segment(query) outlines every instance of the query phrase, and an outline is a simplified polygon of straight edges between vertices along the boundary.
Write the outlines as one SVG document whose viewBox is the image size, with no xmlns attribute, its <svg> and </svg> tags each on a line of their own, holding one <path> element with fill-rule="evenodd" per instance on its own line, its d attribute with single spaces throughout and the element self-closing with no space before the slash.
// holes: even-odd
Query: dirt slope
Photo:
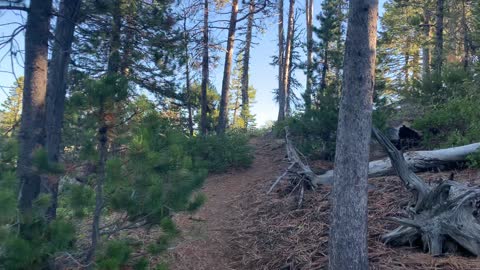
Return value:
<svg viewBox="0 0 480 270">
<path fill-rule="evenodd" d="M 207 203 L 193 216 L 181 214 L 175 218 L 183 234 L 170 250 L 168 256 L 171 269 L 192 270 L 260 269 L 264 270 L 277 269 L 287 270 L 306 269 L 326 269 L 328 262 L 329 201 L 330 187 L 321 186 L 318 190 L 305 192 L 303 207 L 297 210 L 296 198 L 287 192 L 288 181 L 283 181 L 272 194 L 267 195 L 266 192 L 272 183 L 288 166 L 284 159 L 285 151 L 282 140 L 263 138 L 256 138 L 251 142 L 255 149 L 255 161 L 250 169 L 209 176 L 202 191 L 209 197 Z M 394 269 L 417 270 L 429 269 L 442 270 L 480 270 L 480 259 L 462 254 L 453 254 L 438 258 L 434 258 L 427 254 L 417 245 L 411 247 L 393 248 L 383 245 L 379 237 L 397 226 L 386 221 L 385 217 L 403 215 L 410 195 L 396 176 L 369 179 L 372 188 L 369 193 L 369 254 L 370 268 L 386 270 Z M 480 186 L 480 171 L 470 169 L 456 172 L 455 179 L 476 186 Z M 441 178 L 445 179 L 450 175 L 449 171 L 440 173 L 425 173 L 420 175 L 427 181 L 437 181 Z M 327 169 L 331 164 L 319 161 L 310 165 L 319 169 Z"/>
<path fill-rule="evenodd" d="M 241 214 L 242 210 L 240 206 L 251 187 L 261 183 L 269 184 L 279 173 L 284 167 L 281 154 L 283 147 L 282 140 L 269 140 L 265 138 L 254 138 L 251 142 L 255 150 L 255 158 L 251 167 L 244 170 L 236 170 L 223 174 L 209 176 L 204 185 L 202 192 L 207 195 L 207 202 L 195 215 L 181 214 L 175 218 L 182 234 L 176 245 L 170 249 L 170 269 L 200 270 L 204 269 L 215 270 L 237 269 L 233 264 L 233 258 L 236 254 L 230 242 L 235 221 Z M 280 153 L 280 156 L 273 153 Z"/>
</svg>

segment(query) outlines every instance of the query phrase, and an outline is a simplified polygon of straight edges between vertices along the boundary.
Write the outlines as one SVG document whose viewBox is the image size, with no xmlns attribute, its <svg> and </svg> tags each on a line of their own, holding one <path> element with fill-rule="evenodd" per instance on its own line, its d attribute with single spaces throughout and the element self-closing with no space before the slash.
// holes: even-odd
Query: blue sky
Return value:
<svg viewBox="0 0 480 270">
<path fill-rule="evenodd" d="M 277 87 L 277 68 L 270 65 L 271 57 L 277 53 L 276 40 L 277 28 L 274 19 L 269 19 L 265 33 L 257 35 L 251 54 L 250 84 L 257 90 L 256 100 L 252 107 L 252 112 L 256 115 L 257 125 L 260 126 L 271 120 L 275 120 L 278 112 L 277 104 L 273 100 L 272 90 Z M 23 75 L 23 64 L 15 61 L 12 65 L 8 51 L 9 47 L 0 49 L 0 103 L 4 100 L 9 87 L 13 85 L 15 78 L 11 71 L 13 66 L 17 77 Z M 6 23 L 17 22 L 22 23 L 26 20 L 25 13 L 9 11 L 4 11 L 0 13 L 0 36 L 9 35 L 17 25 L 5 25 Z M 223 66 L 223 52 L 219 64 L 212 74 L 211 81 L 218 89 L 221 89 Z M 23 49 L 24 37 L 22 32 L 16 39 L 19 49 Z M 300 82 L 305 83 L 305 76 L 301 70 L 296 75 Z M 320 1 L 315 1 L 314 14 L 317 15 L 320 10 Z M 297 0 L 297 7 L 303 9 L 305 1 Z M 383 6 L 384 0 L 380 0 L 380 6 Z M 299 22 L 305 21 L 304 15 Z M 319 24 L 315 19 L 314 24 Z M 380 9 L 380 15 L 384 11 Z"/>
</svg>

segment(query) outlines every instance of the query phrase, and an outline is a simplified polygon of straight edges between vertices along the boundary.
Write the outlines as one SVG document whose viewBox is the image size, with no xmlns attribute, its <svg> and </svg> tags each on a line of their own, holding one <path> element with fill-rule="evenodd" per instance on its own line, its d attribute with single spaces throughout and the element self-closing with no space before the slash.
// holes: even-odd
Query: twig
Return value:
<svg viewBox="0 0 480 270">
<path fill-rule="evenodd" d="M 294 161 L 281 176 L 279 176 L 270 188 L 267 193 L 268 194 L 272 193 L 271 192 L 280 181 L 283 177 L 285 177 L 290 170 L 296 163 Z"/>
</svg>

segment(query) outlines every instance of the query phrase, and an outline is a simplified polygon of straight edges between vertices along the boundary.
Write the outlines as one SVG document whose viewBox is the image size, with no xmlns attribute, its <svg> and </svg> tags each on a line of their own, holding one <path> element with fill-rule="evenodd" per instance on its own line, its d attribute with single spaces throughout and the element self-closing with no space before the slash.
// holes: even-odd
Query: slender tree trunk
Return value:
<svg viewBox="0 0 480 270">
<path fill-rule="evenodd" d="M 132 56 L 135 44 L 135 17 L 137 12 L 136 10 L 137 4 L 132 3 L 134 4 L 130 4 L 129 9 L 124 16 L 126 23 L 126 27 L 124 27 L 125 37 L 123 48 L 122 59 L 120 65 L 120 71 L 123 76 L 130 76 L 130 69 L 132 65 Z"/>
<path fill-rule="evenodd" d="M 242 106 L 241 117 L 243 118 L 245 127 L 246 129 L 248 126 L 248 122 L 250 114 L 249 91 L 248 92 L 249 86 L 249 68 L 250 52 L 252 39 L 255 7 L 255 0 L 250 0 L 249 5 L 249 14 L 247 23 L 246 36 L 245 46 L 243 60 L 243 66 L 241 82 Z"/>
<path fill-rule="evenodd" d="M 193 136 L 194 132 L 193 123 L 193 117 L 191 99 L 191 88 L 190 67 L 190 57 L 188 45 L 189 43 L 189 38 L 187 28 L 187 17 L 185 17 L 183 21 L 184 41 L 184 51 L 186 59 L 185 58 L 186 64 L 186 72 L 185 70 L 186 75 L 185 80 L 186 78 L 186 92 L 187 96 L 186 96 L 188 119 L 188 127 L 190 135 L 191 136 Z"/>
<path fill-rule="evenodd" d="M 48 43 L 50 20 L 52 9 L 52 0 L 31 0 L 29 12 L 27 20 L 25 38 L 25 61 L 23 98 L 22 109 L 22 115 L 19 138 L 20 149 L 18 158 L 17 171 L 18 177 L 20 181 L 19 200 L 19 205 L 20 211 L 25 213 L 30 211 L 32 207 L 32 203 L 37 197 L 40 191 L 41 185 L 40 175 L 35 171 L 33 163 L 33 156 L 34 152 L 45 145 L 44 125 L 45 123 L 45 107 L 47 83 L 48 57 Z"/>
<path fill-rule="evenodd" d="M 431 27 L 431 13 L 427 4 L 425 4 L 423 12 L 424 12 L 424 37 L 425 39 L 424 44 L 422 50 L 422 59 L 423 79 L 424 81 L 430 78 L 430 70 L 431 60 L 430 49 Z"/>
<path fill-rule="evenodd" d="M 408 36 L 405 45 L 405 52 L 404 59 L 405 61 L 403 69 L 404 75 L 403 73 L 404 77 L 405 90 L 407 90 L 409 85 L 410 71 L 410 44 L 411 42 L 409 37 Z"/>
<path fill-rule="evenodd" d="M 359 0 L 350 2 L 350 7 L 345 50 L 343 88 L 338 123 L 332 204 L 329 247 L 329 269 L 334 270 L 343 269 L 368 270 L 367 223 L 367 206 L 368 190 L 367 183 L 368 175 L 369 145 L 371 137 L 371 123 L 373 90 L 374 86 L 375 59 L 378 11 L 378 0 Z"/>
<path fill-rule="evenodd" d="M 464 70 L 468 70 L 469 65 L 470 61 L 470 54 L 469 37 L 469 33 L 467 21 L 467 9 L 466 4 L 467 6 L 466 0 L 462 0 L 462 20 L 463 40 L 464 53 L 463 60 L 463 64 Z"/>
<path fill-rule="evenodd" d="M 91 246 L 88 252 L 87 257 L 87 262 L 91 265 L 90 269 L 93 269 L 93 260 L 94 260 L 100 236 L 100 219 L 104 205 L 103 198 L 103 186 L 105 181 L 106 175 L 106 166 L 108 150 L 108 126 L 105 120 L 105 108 L 104 103 L 102 100 L 99 111 L 100 123 L 98 132 L 99 152 L 99 158 L 97 174 L 96 178 L 95 195 L 95 206 L 92 225 L 91 242 Z"/>
<path fill-rule="evenodd" d="M 207 133 L 207 112 L 208 108 L 207 91 L 209 79 L 209 23 L 208 25 L 209 19 L 209 0 L 204 0 L 204 15 L 203 38 L 203 49 L 202 72 L 201 95 L 201 121 L 200 126 L 201 134 L 205 136 Z"/>
<path fill-rule="evenodd" d="M 329 69 L 329 57 L 328 52 L 329 40 L 325 41 L 325 46 L 323 58 L 323 62 L 320 87 L 320 91 L 323 95 L 324 94 L 327 87 L 327 73 Z"/>
<path fill-rule="evenodd" d="M 46 121 L 45 125 L 46 139 L 46 147 L 48 155 L 48 161 L 52 163 L 58 163 L 61 152 L 60 147 L 63 122 L 66 91 L 66 80 L 68 72 L 68 67 L 74 34 L 75 24 L 78 18 L 81 2 L 81 0 L 62 0 L 60 4 L 60 15 L 57 19 L 55 34 L 55 39 L 52 51 L 52 56 L 48 73 L 46 108 Z M 59 177 L 55 177 L 53 181 L 50 179 L 47 184 L 51 194 L 51 205 L 47 211 L 47 219 L 54 219 L 56 215 Z"/>
<path fill-rule="evenodd" d="M 289 100 L 288 95 L 288 89 L 290 76 L 291 62 L 291 57 L 293 44 L 294 32 L 294 12 L 295 0 L 290 0 L 289 7 L 288 23 L 286 43 L 285 49 L 284 60 L 284 65 L 282 70 L 283 74 L 282 76 L 283 80 L 282 87 L 281 91 L 284 98 L 283 103 L 283 108 L 280 108 L 283 113 L 281 121 L 285 118 L 288 114 L 287 108 Z"/>
<path fill-rule="evenodd" d="M 240 96 L 238 95 L 238 91 L 235 97 L 235 101 L 233 110 L 232 125 L 235 126 L 237 118 L 238 111 L 240 103 L 240 99 L 239 101 Z"/>
<path fill-rule="evenodd" d="M 284 65 L 284 55 L 285 51 L 284 42 L 284 0 L 279 0 L 278 3 L 278 51 L 278 69 L 279 67 L 278 76 L 279 84 L 278 91 L 278 100 L 279 106 L 278 121 L 281 121 L 285 119 L 285 98 L 286 100 L 284 89 L 284 71 L 283 73 Z"/>
<path fill-rule="evenodd" d="M 227 126 L 228 116 L 228 109 L 229 91 L 231 72 L 233 59 L 233 55 L 235 36 L 237 19 L 238 11 L 238 0 L 233 0 L 230 20 L 228 33 L 227 48 L 225 58 L 222 86 L 219 117 L 217 129 L 217 134 L 224 134 Z"/>
<path fill-rule="evenodd" d="M 436 76 L 440 76 L 441 74 L 442 67 L 443 63 L 443 46 L 444 40 L 443 40 L 444 18 L 444 0 L 437 0 L 436 5 L 437 5 L 436 10 L 436 14 L 435 37 L 435 51 L 434 68 Z"/>
<path fill-rule="evenodd" d="M 314 0 L 306 0 L 306 20 L 307 42 L 306 46 L 307 48 L 307 69 L 306 88 L 304 97 L 305 103 L 305 111 L 307 112 L 311 109 L 311 105 L 312 101 L 311 98 L 312 94 L 313 76 L 313 14 Z"/>
<path fill-rule="evenodd" d="M 110 126 L 107 122 L 107 114 L 106 101 L 102 98 L 100 101 L 100 107 L 98 113 L 99 118 L 98 139 L 98 144 L 99 158 L 96 175 L 95 196 L 96 200 L 92 224 L 91 245 L 87 255 L 87 263 L 91 266 L 88 268 L 93 269 L 93 262 L 95 258 L 97 247 L 100 240 L 100 231 L 101 217 L 104 206 L 103 189 L 106 177 L 106 165 L 108 157 L 108 145 L 109 141 L 108 134 L 110 130 Z M 122 59 L 120 55 L 121 41 L 120 37 L 122 16 L 120 6 L 121 0 L 117 0 L 113 11 L 112 32 L 110 43 L 110 54 L 108 59 L 107 76 L 117 75 L 122 73 L 121 64 L 122 66 Z"/>
<path fill-rule="evenodd" d="M 120 54 L 121 44 L 121 32 L 122 16 L 120 6 L 122 0 L 116 0 L 115 3 L 112 14 L 113 19 L 112 23 L 112 27 L 110 43 L 110 52 L 107 70 L 108 74 L 118 74 L 121 70 L 121 58 Z"/>
</svg>

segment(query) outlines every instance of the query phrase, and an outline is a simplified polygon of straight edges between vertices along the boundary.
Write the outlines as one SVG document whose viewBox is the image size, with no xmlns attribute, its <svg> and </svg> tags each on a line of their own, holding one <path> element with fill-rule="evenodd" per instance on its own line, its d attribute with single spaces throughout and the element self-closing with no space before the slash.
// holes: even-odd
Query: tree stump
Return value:
<svg viewBox="0 0 480 270">
<path fill-rule="evenodd" d="M 390 141 L 381 132 L 374 128 L 372 133 L 388 153 L 392 166 L 409 191 L 413 193 L 413 199 L 407 210 L 407 218 L 388 218 L 401 226 L 381 237 L 386 244 L 397 246 L 412 244 L 419 241 L 423 243 L 424 250 L 435 256 L 440 256 L 448 252 L 454 252 L 461 247 L 476 256 L 480 255 L 480 222 L 479 218 L 480 198 L 480 188 L 472 187 L 450 180 L 446 180 L 437 185 L 431 186 L 413 172 L 409 167 L 403 156 Z"/>
</svg>

